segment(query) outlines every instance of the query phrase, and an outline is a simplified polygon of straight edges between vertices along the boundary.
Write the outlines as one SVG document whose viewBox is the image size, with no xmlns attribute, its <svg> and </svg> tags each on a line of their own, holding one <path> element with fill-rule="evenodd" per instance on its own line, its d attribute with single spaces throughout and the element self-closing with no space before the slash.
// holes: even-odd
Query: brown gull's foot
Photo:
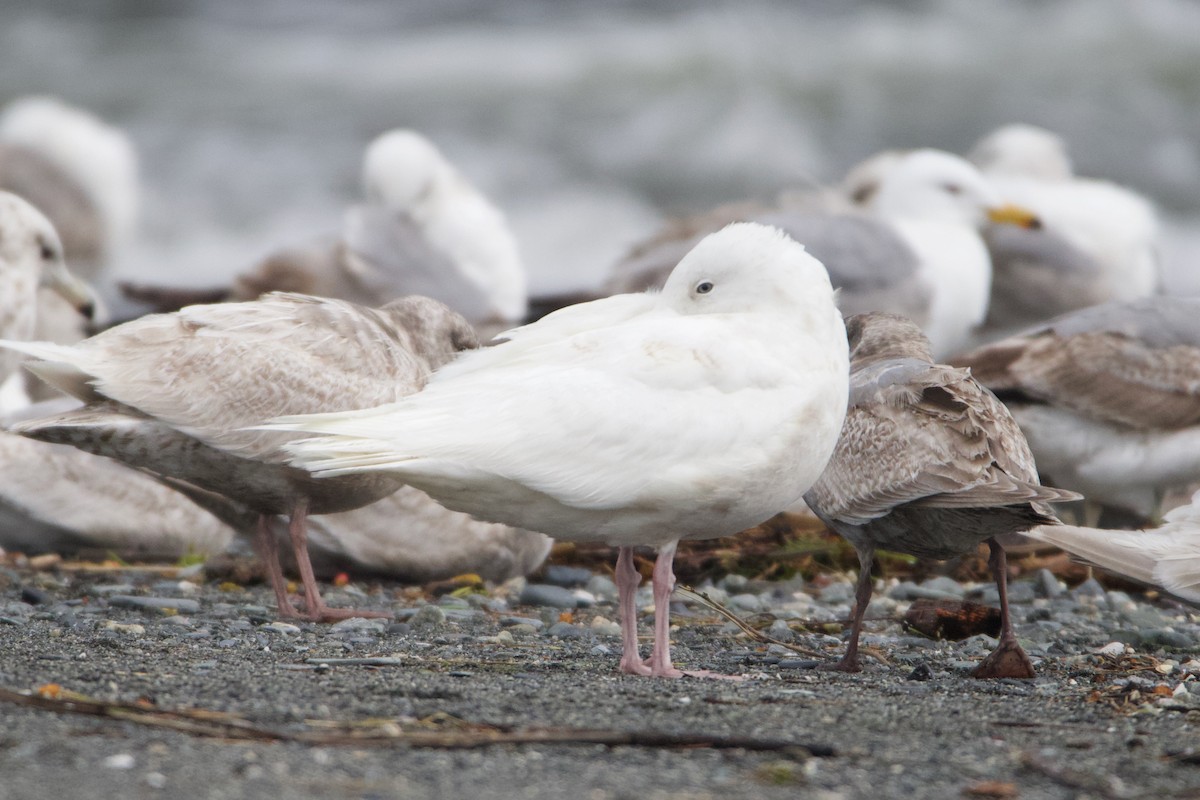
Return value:
<svg viewBox="0 0 1200 800">
<path fill-rule="evenodd" d="M 1029 658 L 1014 638 L 1010 640 L 1002 640 L 996 649 L 990 654 L 970 673 L 971 677 L 979 679 L 990 679 L 1007 678 L 1030 679 L 1035 678 L 1035 671 Z"/>
</svg>

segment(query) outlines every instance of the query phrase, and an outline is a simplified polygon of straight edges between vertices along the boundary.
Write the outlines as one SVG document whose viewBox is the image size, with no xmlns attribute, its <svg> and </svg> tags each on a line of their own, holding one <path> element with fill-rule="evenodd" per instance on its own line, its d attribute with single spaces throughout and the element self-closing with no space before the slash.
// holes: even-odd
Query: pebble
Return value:
<svg viewBox="0 0 1200 800">
<path fill-rule="evenodd" d="M 546 567 L 542 576 L 545 583 L 561 587 L 570 588 L 586 587 L 593 577 L 592 570 L 582 567 L 576 567 L 565 565 L 551 565 Z"/>
<path fill-rule="evenodd" d="M 755 613 L 763 610 L 763 604 L 758 595 L 747 593 L 740 593 L 730 597 L 727 605 L 731 610 Z"/>
<path fill-rule="evenodd" d="M 135 759 L 132 754 L 124 753 L 110 755 L 101 762 L 105 768 L 123 770 L 131 769 L 135 764 Z"/>
<path fill-rule="evenodd" d="M 1056 598 L 1062 595 L 1066 592 L 1066 586 L 1049 570 L 1044 568 L 1037 571 L 1033 579 L 1033 583 L 1035 590 L 1039 596 L 1047 598 Z"/>
<path fill-rule="evenodd" d="M 732 573 L 723 577 L 716 586 L 721 589 L 730 594 L 742 592 L 749 582 L 749 579 L 743 576 Z"/>
<path fill-rule="evenodd" d="M 103 623 L 103 629 L 126 635 L 144 635 L 145 631 L 144 626 L 134 623 L 121 623 L 110 620 Z"/>
<path fill-rule="evenodd" d="M 775 619 L 767 630 L 767 635 L 780 641 L 789 642 L 795 638 L 795 634 L 785 619 Z"/>
<path fill-rule="evenodd" d="M 545 584 L 527 584 L 520 594 L 518 601 L 520 605 L 537 606 L 544 606 L 562 608 L 574 608 L 579 607 L 577 599 L 572 591 L 561 586 Z"/>
<path fill-rule="evenodd" d="M 620 625 L 602 616 L 595 616 L 590 623 L 590 628 L 593 634 L 599 636 L 610 636 L 615 637 L 621 635 Z"/>
<path fill-rule="evenodd" d="M 109 602 L 111 606 L 160 610 L 167 609 L 181 613 L 198 613 L 201 607 L 199 602 L 191 599 L 154 596 L 138 596 L 122 594 L 115 594 L 109 597 Z"/>
<path fill-rule="evenodd" d="M 611 601 L 617 599 L 618 591 L 616 585 L 612 580 L 605 576 L 599 575 L 595 575 L 589 580 L 584 588 L 595 597 L 607 601 Z"/>
<path fill-rule="evenodd" d="M 447 619 L 446 613 L 441 607 L 434 605 L 426 605 L 419 608 L 409 619 L 409 624 L 414 628 L 425 628 L 438 627 L 444 625 Z"/>
<path fill-rule="evenodd" d="M 43 605 L 49 601 L 49 595 L 43 590 L 39 588 L 31 586 L 22 586 L 20 594 L 20 598 L 22 602 L 32 605 Z"/>
<path fill-rule="evenodd" d="M 1200 644 L 1194 636 L 1190 636 L 1170 629 L 1158 628 L 1154 629 L 1144 629 L 1136 632 L 1141 645 L 1147 647 L 1177 649 L 1183 650 L 1196 648 Z"/>
<path fill-rule="evenodd" d="M 585 635 L 585 629 L 572 623 L 564 622 L 558 622 L 551 626 L 547 632 L 547 635 L 559 638 L 579 638 Z"/>
<path fill-rule="evenodd" d="M 506 616 L 500 618 L 499 624 L 504 627 L 509 627 L 521 625 L 526 625 L 531 627 L 536 631 L 544 627 L 544 623 L 539 619 L 521 616 Z"/>
<path fill-rule="evenodd" d="M 360 633 L 365 632 L 383 634 L 387 627 L 388 620 L 380 618 L 351 617 L 340 621 L 329 627 L 329 631 L 335 633 L 356 632 Z"/>
<path fill-rule="evenodd" d="M 285 635 L 293 635 L 298 634 L 302 631 L 299 627 L 293 624 L 281 621 L 274 621 L 269 623 L 262 625 L 260 629 L 269 631 Z"/>
<path fill-rule="evenodd" d="M 1105 598 L 1106 591 L 1100 583 L 1093 577 L 1089 577 L 1087 580 L 1077 586 L 1070 592 L 1071 596 L 1077 599 L 1087 598 L 1100 599 Z"/>
<path fill-rule="evenodd" d="M 821 589 L 819 598 L 822 603 L 829 605 L 840 605 L 852 602 L 854 595 L 854 588 L 849 582 L 835 582 Z"/>
</svg>

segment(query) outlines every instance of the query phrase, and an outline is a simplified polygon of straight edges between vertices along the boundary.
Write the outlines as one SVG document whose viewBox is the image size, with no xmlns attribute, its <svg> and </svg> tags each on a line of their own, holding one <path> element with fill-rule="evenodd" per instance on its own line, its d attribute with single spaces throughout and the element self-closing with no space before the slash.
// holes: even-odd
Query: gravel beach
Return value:
<svg viewBox="0 0 1200 800">
<path fill-rule="evenodd" d="M 396 621 L 357 619 L 333 625 L 279 622 L 267 588 L 207 580 L 197 571 L 34 569 L 17 558 L 0 569 L 0 797 L 346 797 L 359 798 L 508 797 L 783 797 L 850 798 L 974 797 L 1069 798 L 1200 797 L 1200 617 L 1194 607 L 1104 589 L 1092 579 L 1070 591 L 1046 571 L 1013 583 L 1017 629 L 1038 670 L 1033 681 L 974 681 L 965 673 L 995 642 L 982 634 L 959 642 L 935 641 L 906 632 L 898 620 L 917 598 L 988 598 L 988 588 L 940 577 L 918 584 L 888 580 L 870 609 L 864 644 L 890 661 L 867 658 L 864 672 L 852 675 L 816 669 L 841 653 L 841 624 L 852 600 L 850 583 L 757 582 L 731 575 L 704 591 L 781 644 L 757 641 L 704 605 L 677 601 L 673 641 L 678 666 L 740 676 L 740 680 L 642 678 L 619 675 L 614 599 L 610 578 L 576 567 L 550 567 L 536 584 L 519 581 L 484 592 L 431 593 L 370 582 L 325 588 L 331 603 L 392 610 Z"/>
</svg>

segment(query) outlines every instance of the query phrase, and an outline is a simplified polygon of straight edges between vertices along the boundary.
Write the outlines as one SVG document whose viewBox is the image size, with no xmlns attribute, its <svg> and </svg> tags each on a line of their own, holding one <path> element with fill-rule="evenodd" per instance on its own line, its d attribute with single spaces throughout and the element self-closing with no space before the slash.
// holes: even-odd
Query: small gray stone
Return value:
<svg viewBox="0 0 1200 800">
<path fill-rule="evenodd" d="M 606 600 L 612 600 L 616 598 L 618 593 L 615 583 L 607 577 L 602 575 L 593 575 L 588 581 L 584 588 L 590 593 L 598 598 Z"/>
<path fill-rule="evenodd" d="M 449 594 L 439 597 L 436 604 L 444 609 L 466 609 L 470 608 L 469 602 L 464 598 L 456 597 Z"/>
<path fill-rule="evenodd" d="M 414 628 L 431 627 L 435 627 L 444 625 L 446 621 L 446 614 L 443 609 L 435 605 L 426 605 L 419 608 L 410 618 L 409 622 Z"/>
<path fill-rule="evenodd" d="M 545 584 L 527 584 L 520 594 L 518 602 L 522 605 L 543 606 L 561 608 L 578 608 L 577 600 L 571 591 L 563 587 Z"/>
<path fill-rule="evenodd" d="M 1157 628 L 1155 629 L 1145 629 L 1138 631 L 1141 645 L 1151 647 L 1162 647 L 1172 649 L 1194 649 L 1199 643 L 1196 638 L 1170 629 Z"/>
<path fill-rule="evenodd" d="M 300 633 L 300 628 L 293 624 L 281 621 L 274 621 L 261 626 L 261 629 L 276 633 L 287 635 L 294 635 Z"/>
<path fill-rule="evenodd" d="M 1088 579 L 1076 587 L 1071 591 L 1071 595 L 1076 599 L 1085 598 L 1083 597 L 1100 599 L 1106 597 L 1106 591 L 1100 583 L 1093 577 L 1089 577 Z"/>
<path fill-rule="evenodd" d="M 921 588 L 930 591 L 940 592 L 950 595 L 961 597 L 965 594 L 965 590 L 959 582 L 947 576 L 937 576 L 922 582 Z"/>
<path fill-rule="evenodd" d="M 743 591 L 750 580 L 743 576 L 731 573 L 723 577 L 718 583 L 718 587 L 731 594 L 737 593 Z"/>
<path fill-rule="evenodd" d="M 791 658 L 779 660 L 776 665 L 778 669 L 787 670 L 810 670 L 819 667 L 823 662 L 815 660 Z"/>
<path fill-rule="evenodd" d="M 854 595 L 854 590 L 851 584 L 844 582 L 835 582 L 821 589 L 819 598 L 822 603 L 830 605 L 839 604 L 843 604 L 851 602 Z"/>
<path fill-rule="evenodd" d="M 576 567 L 564 565 L 551 565 L 544 568 L 543 579 L 546 584 L 569 588 L 586 587 L 593 575 L 591 570 L 583 567 Z"/>
<path fill-rule="evenodd" d="M 500 618 L 499 623 L 502 627 L 511 627 L 519 625 L 526 625 L 533 629 L 535 632 L 544 627 L 544 623 L 539 619 L 521 616 L 506 616 Z"/>
<path fill-rule="evenodd" d="M 191 599 L 154 596 L 145 596 L 123 595 L 112 595 L 109 599 L 110 606 L 150 609 L 168 609 L 182 613 L 193 614 L 199 612 L 201 607 L 198 601 Z"/>
<path fill-rule="evenodd" d="M 752 613 L 761 611 L 763 607 L 762 602 L 757 595 L 746 593 L 733 595 L 729 600 L 728 607 L 732 609 Z"/>
<path fill-rule="evenodd" d="M 549 628 L 547 635 L 559 638 L 579 638 L 584 635 L 585 629 L 571 623 L 563 622 L 558 622 Z"/>
<path fill-rule="evenodd" d="M 1033 579 L 1034 588 L 1037 594 L 1042 597 L 1055 598 L 1063 594 L 1066 590 L 1065 585 L 1048 569 L 1043 568 L 1038 570 Z"/>
<path fill-rule="evenodd" d="M 355 632 L 360 633 L 376 633 L 381 634 L 386 630 L 387 620 L 380 618 L 351 617 L 340 621 L 330 626 L 329 631 L 335 633 Z"/>
<path fill-rule="evenodd" d="M 790 642 L 795 638 L 795 634 L 785 619 L 776 619 L 769 627 L 767 631 L 767 635 L 780 641 Z"/>
<path fill-rule="evenodd" d="M 21 601 L 30 605 L 42 605 L 48 602 L 51 597 L 43 590 L 33 586 L 26 585 L 21 587 L 20 597 Z"/>
</svg>

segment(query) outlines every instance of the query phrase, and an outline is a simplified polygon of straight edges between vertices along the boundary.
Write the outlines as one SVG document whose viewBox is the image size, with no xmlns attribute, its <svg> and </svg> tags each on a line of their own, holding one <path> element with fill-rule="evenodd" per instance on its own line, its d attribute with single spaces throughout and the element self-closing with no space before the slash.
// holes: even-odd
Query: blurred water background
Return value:
<svg viewBox="0 0 1200 800">
<path fill-rule="evenodd" d="M 726 5 L 582 0 L 346 0 L 198 0 L 157 3 L 146 0 L 0 0 L 0 105 L 26 93 L 53 93 L 128 131 L 140 153 L 144 194 L 140 234 L 111 268 L 119 276 L 194 287 L 221 283 L 273 248 L 337 230 L 343 208 L 358 198 L 359 158 L 371 137 L 399 124 L 423 131 L 507 212 L 521 241 L 535 292 L 591 286 L 631 241 L 653 230 L 666 213 L 691 211 L 742 198 L 770 199 L 781 189 L 836 180 L 860 158 L 885 147 L 933 146 L 961 152 L 996 125 L 1017 121 L 1040 124 L 1065 136 L 1079 173 L 1124 182 L 1152 197 L 1168 220 L 1163 252 L 1171 290 L 1200 291 L 1200 89 L 1200 4 L 1189 0 L 912 0 L 892 4 L 859 0 L 750 0 Z"/>
</svg>

